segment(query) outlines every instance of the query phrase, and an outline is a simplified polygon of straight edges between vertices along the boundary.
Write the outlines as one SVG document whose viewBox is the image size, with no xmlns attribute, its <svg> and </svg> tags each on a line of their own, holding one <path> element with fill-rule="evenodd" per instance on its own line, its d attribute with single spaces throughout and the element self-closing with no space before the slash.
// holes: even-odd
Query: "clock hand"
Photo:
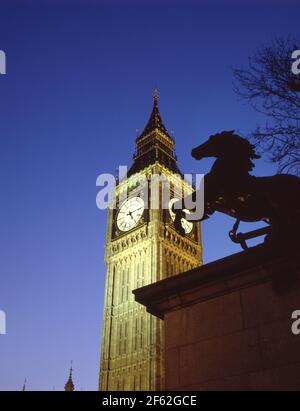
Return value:
<svg viewBox="0 0 300 411">
<path fill-rule="evenodd" d="M 133 212 L 138 211 L 138 210 L 143 208 L 145 206 L 141 206 L 141 207 L 135 209 Z"/>
<path fill-rule="evenodd" d="M 132 214 L 134 212 L 127 211 L 129 212 L 125 215 L 130 216 L 131 219 L 136 223 L 136 222 L 133 217 Z"/>
<path fill-rule="evenodd" d="M 131 212 L 129 210 L 127 215 L 129 215 L 134 222 L 135 223 L 137 223 L 138 220 L 135 220 L 133 216 L 133 214 L 137 211 L 139 210 L 137 209 Z"/>
</svg>

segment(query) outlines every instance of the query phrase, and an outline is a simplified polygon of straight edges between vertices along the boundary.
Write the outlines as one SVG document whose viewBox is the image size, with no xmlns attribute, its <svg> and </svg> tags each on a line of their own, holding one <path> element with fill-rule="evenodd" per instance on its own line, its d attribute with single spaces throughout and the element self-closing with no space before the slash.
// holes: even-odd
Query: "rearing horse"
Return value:
<svg viewBox="0 0 300 411">
<path fill-rule="evenodd" d="M 251 160 L 260 158 L 255 151 L 255 146 L 250 144 L 248 140 L 237 135 L 233 131 L 224 131 L 213 135 L 204 143 L 192 150 L 192 156 L 198 160 L 207 157 L 212 157 L 216 158 L 211 170 L 204 178 L 204 215 L 202 220 L 209 217 L 216 211 L 226 214 L 237 219 L 236 229 L 239 221 L 253 222 L 258 221 L 267 221 L 271 227 L 270 233 L 267 238 L 273 241 L 290 239 L 292 238 L 297 241 L 300 233 L 300 179 L 296 176 L 285 174 L 280 174 L 269 177 L 256 177 L 249 174 L 255 165 Z M 183 217 L 188 219 L 188 215 L 182 210 L 178 210 L 175 203 L 172 208 L 176 215 L 175 222 L 175 227 L 182 235 L 181 218 Z M 196 199 L 196 193 L 192 193 L 192 200 Z"/>
</svg>

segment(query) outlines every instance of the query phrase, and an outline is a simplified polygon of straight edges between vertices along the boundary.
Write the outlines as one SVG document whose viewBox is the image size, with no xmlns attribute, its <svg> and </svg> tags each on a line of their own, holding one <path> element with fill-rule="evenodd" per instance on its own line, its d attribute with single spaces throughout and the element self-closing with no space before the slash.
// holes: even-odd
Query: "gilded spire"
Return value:
<svg viewBox="0 0 300 411">
<path fill-rule="evenodd" d="M 72 362 L 71 360 L 71 364 L 70 371 L 68 381 L 66 382 L 65 387 L 64 386 L 65 391 L 74 391 L 74 384 L 72 380 Z"/>
</svg>

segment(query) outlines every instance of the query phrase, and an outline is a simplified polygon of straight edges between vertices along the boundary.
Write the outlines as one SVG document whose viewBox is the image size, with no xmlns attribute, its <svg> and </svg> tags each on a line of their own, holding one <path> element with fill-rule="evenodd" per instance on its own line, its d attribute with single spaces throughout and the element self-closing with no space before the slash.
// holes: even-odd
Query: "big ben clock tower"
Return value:
<svg viewBox="0 0 300 411">
<path fill-rule="evenodd" d="M 120 390 L 145 391 L 164 390 L 164 350 L 163 321 L 147 313 L 145 307 L 134 301 L 132 290 L 201 265 L 202 255 L 200 225 L 186 220 L 182 221 L 186 235 L 182 237 L 176 231 L 173 224 L 174 215 L 171 210 L 172 203 L 183 195 L 192 192 L 192 186 L 184 180 L 178 166 L 175 151 L 175 143 L 163 124 L 158 107 L 158 93 L 156 89 L 153 96 L 153 109 L 145 129 L 136 139 L 136 148 L 132 165 L 126 178 L 118 183 L 116 189 L 116 208 L 109 209 L 105 259 L 107 268 L 99 386 L 100 391 Z M 154 190 L 151 184 L 145 197 L 139 190 L 142 181 L 151 181 L 153 176 L 165 177 L 157 184 L 161 188 L 165 180 L 170 188 L 170 200 L 167 208 L 162 206 L 162 190 Z M 157 207 L 151 207 L 156 201 Z"/>
</svg>

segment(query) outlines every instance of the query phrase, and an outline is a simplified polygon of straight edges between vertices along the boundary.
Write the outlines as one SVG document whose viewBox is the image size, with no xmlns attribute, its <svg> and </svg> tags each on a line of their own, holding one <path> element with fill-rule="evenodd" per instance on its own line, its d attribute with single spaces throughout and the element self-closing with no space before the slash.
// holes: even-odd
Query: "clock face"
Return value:
<svg viewBox="0 0 300 411">
<path fill-rule="evenodd" d="M 142 198 L 138 197 L 133 197 L 123 203 L 120 208 L 117 218 L 117 227 L 122 231 L 128 231 L 135 227 L 138 223 L 144 211 L 144 202 Z"/>
<path fill-rule="evenodd" d="M 189 221 L 188 221 L 184 218 L 181 219 L 181 224 L 186 234 L 188 234 L 192 231 L 193 227 L 193 223 Z M 174 198 L 170 200 L 169 205 L 169 209 L 170 215 L 173 221 L 175 220 L 175 213 L 173 212 L 171 208 L 172 206 L 175 202 L 181 200 L 177 198 Z M 184 209 L 184 210 L 186 214 L 190 214 L 190 211 L 186 209 Z"/>
</svg>

